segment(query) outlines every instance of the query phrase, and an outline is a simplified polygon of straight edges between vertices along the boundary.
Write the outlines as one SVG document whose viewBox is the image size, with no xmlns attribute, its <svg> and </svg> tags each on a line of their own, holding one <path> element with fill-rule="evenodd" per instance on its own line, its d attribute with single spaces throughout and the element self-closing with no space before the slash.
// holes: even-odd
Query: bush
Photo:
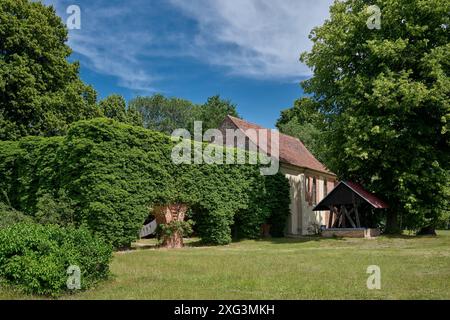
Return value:
<svg viewBox="0 0 450 320">
<path fill-rule="evenodd" d="M 270 215 L 268 221 L 271 226 L 270 232 L 273 237 L 283 237 L 287 223 L 287 219 L 290 214 L 290 188 L 289 183 L 286 177 L 283 174 L 279 173 L 276 175 L 267 177 L 266 182 L 267 204 L 270 211 Z"/>
<path fill-rule="evenodd" d="M 11 207 L 5 204 L 0 202 L 0 229 L 10 226 L 17 223 L 24 222 L 32 222 L 32 218 L 23 214 L 22 212 L 18 211 Z"/>
<path fill-rule="evenodd" d="M 93 284 L 109 275 L 109 263 L 112 257 L 112 248 L 93 236 L 87 229 L 64 228 L 53 225 L 42 225 L 26 223 L 20 223 L 0 230 L 0 277 L 10 284 L 15 285 L 29 293 L 52 296 L 57 296 L 68 291 L 67 284 L 69 275 L 67 271 L 70 266 L 78 266 L 81 271 L 81 289 L 89 288 Z"/>
<path fill-rule="evenodd" d="M 75 221 L 73 204 L 70 198 L 68 198 L 64 191 L 60 191 L 60 196 L 56 198 L 49 194 L 45 194 L 39 198 L 36 207 L 37 211 L 35 214 L 35 222 L 42 224 L 55 224 L 63 226 L 73 225 Z"/>
<path fill-rule="evenodd" d="M 157 239 L 162 243 L 165 239 L 173 237 L 177 233 L 182 237 L 186 237 L 190 236 L 193 232 L 193 227 L 194 223 L 191 219 L 187 221 L 173 221 L 169 223 L 165 224 L 158 224 L 156 232 Z"/>
</svg>

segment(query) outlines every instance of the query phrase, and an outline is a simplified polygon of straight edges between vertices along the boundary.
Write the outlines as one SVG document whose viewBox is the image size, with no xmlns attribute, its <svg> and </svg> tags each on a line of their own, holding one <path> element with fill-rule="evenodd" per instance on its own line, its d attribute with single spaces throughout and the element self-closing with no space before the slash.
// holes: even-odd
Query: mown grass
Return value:
<svg viewBox="0 0 450 320">
<path fill-rule="evenodd" d="M 194 245 L 178 250 L 154 249 L 142 249 L 116 253 L 111 266 L 113 277 L 109 280 L 88 291 L 62 297 L 64 299 L 450 299 L 450 231 L 441 231 L 437 237 L 381 237 L 377 239 L 323 239 L 319 238 L 279 239 L 237 242 L 223 247 L 203 247 Z M 368 276 L 366 270 L 369 265 L 378 265 L 381 269 L 381 290 L 368 290 L 366 284 Z M 36 298 L 3 287 L 0 291 L 0 299 Z"/>
</svg>

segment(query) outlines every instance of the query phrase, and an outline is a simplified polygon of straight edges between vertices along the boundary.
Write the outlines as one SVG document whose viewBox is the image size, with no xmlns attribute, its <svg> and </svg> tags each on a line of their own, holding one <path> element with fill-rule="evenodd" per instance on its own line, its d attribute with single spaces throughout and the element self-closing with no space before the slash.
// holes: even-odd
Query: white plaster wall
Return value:
<svg viewBox="0 0 450 320">
<path fill-rule="evenodd" d="M 303 205 L 303 222 L 302 235 L 307 235 L 312 233 L 308 229 L 313 223 L 317 223 L 320 225 L 326 225 L 326 211 L 318 211 L 320 212 L 313 211 L 314 204 L 310 206 L 304 198 Z M 324 197 L 324 188 L 325 178 L 316 176 L 318 197 L 317 203 L 321 201 Z M 305 178 L 306 180 L 306 175 Z"/>
<path fill-rule="evenodd" d="M 323 177 L 309 173 L 298 172 L 295 169 L 282 167 L 281 171 L 289 181 L 291 188 L 291 205 L 290 203 L 291 214 L 288 220 L 286 233 L 289 235 L 309 235 L 308 227 L 315 222 L 321 225 L 326 225 L 326 211 L 316 212 L 313 211 L 314 205 L 310 206 L 305 197 L 306 180 L 307 176 L 315 176 L 318 187 L 318 202 L 322 200 L 324 196 L 325 177 Z"/>
<path fill-rule="evenodd" d="M 299 228 L 301 228 L 301 225 L 299 226 L 301 215 L 301 206 L 302 202 L 301 197 L 301 190 L 302 178 L 300 175 L 296 176 L 297 175 L 286 174 L 286 178 L 289 180 L 291 195 L 291 201 L 290 208 L 291 214 L 288 219 L 287 234 L 292 235 L 296 235 L 300 233 Z"/>
</svg>

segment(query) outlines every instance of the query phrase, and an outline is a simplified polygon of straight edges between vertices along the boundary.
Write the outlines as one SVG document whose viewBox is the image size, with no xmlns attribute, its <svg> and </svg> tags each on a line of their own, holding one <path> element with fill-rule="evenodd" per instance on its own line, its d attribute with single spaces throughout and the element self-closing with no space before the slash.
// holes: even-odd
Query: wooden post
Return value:
<svg viewBox="0 0 450 320">
<path fill-rule="evenodd" d="M 356 226 L 351 217 L 349 212 L 347 210 L 345 206 L 344 205 L 344 210 L 345 214 L 350 222 L 353 228 L 356 228 Z"/>
<path fill-rule="evenodd" d="M 334 222 L 332 226 L 333 228 L 338 227 L 339 227 L 341 219 L 342 213 L 342 206 L 340 211 L 336 210 L 336 217 Z"/>
<path fill-rule="evenodd" d="M 341 207 L 340 213 L 340 217 L 338 225 L 338 228 L 345 228 L 346 225 L 345 220 L 344 210 L 345 206 L 343 204 Z"/>
<path fill-rule="evenodd" d="M 330 208 L 330 212 L 328 222 L 328 226 L 326 227 L 330 228 L 332 227 L 332 226 L 334 211 L 334 207 L 332 206 L 328 207 Z"/>
</svg>

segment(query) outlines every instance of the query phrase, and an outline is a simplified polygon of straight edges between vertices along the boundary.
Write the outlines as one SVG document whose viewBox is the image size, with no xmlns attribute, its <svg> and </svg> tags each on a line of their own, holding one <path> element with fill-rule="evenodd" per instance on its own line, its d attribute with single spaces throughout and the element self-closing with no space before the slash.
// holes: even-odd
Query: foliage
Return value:
<svg viewBox="0 0 450 320">
<path fill-rule="evenodd" d="M 310 234 L 315 235 L 320 235 L 322 231 L 320 223 L 319 223 L 316 221 L 313 222 L 308 225 L 307 230 Z"/>
<path fill-rule="evenodd" d="M 189 130 L 193 135 L 194 129 L 194 121 L 201 121 L 203 132 L 209 129 L 217 129 L 228 114 L 237 117 L 236 106 L 228 100 L 222 100 L 219 95 L 208 98 L 207 102 L 202 105 L 196 105 L 187 100 L 176 98 L 167 98 L 160 94 L 149 97 L 138 97 L 130 101 L 129 108 L 140 113 L 143 119 L 143 123 L 145 128 L 165 133 L 170 135 L 175 129 L 184 129 Z"/>
<path fill-rule="evenodd" d="M 287 223 L 288 216 L 290 215 L 290 197 L 285 195 L 290 195 L 290 186 L 286 177 L 282 173 L 277 174 L 266 178 L 266 195 L 267 203 L 270 213 L 268 220 L 268 222 L 271 226 L 270 232 L 273 237 L 283 237 L 285 234 L 285 230 Z"/>
<path fill-rule="evenodd" d="M 24 222 L 32 222 L 32 218 L 26 215 L 21 212 L 16 210 L 8 205 L 4 203 L 0 202 L 0 229 L 2 229 L 10 226 L 17 223 Z"/>
<path fill-rule="evenodd" d="M 142 126 L 143 124 L 142 115 L 134 108 L 127 108 L 125 99 L 122 96 L 115 94 L 109 96 L 103 100 L 99 104 L 100 110 L 105 117 L 113 119 L 120 122 L 127 123 L 133 125 Z"/>
<path fill-rule="evenodd" d="M 175 129 L 182 128 L 188 128 L 192 118 L 192 112 L 193 104 L 189 101 L 177 98 L 167 98 L 160 94 L 157 94 L 150 97 L 138 97 L 130 101 L 129 107 L 137 111 L 142 115 L 144 128 L 165 133 L 170 135 Z"/>
<path fill-rule="evenodd" d="M 109 275 L 109 263 L 112 257 L 112 248 L 93 236 L 86 229 L 64 228 L 52 225 L 45 226 L 36 224 L 20 223 L 0 230 L 0 277 L 9 283 L 18 286 L 27 292 L 44 295 L 55 296 L 67 291 L 68 267 L 74 265 L 78 266 L 81 271 L 81 288 L 86 289 L 99 280 L 104 279 Z"/>
<path fill-rule="evenodd" d="M 39 2 L 33 2 L 26 0 L 1 0 L 0 6 L 0 140 L 14 140 L 27 135 L 41 135 L 48 136 L 65 134 L 69 124 L 80 119 L 89 119 L 99 114 L 96 105 L 96 94 L 92 87 L 83 84 L 79 78 L 79 64 L 66 61 L 72 50 L 66 45 L 67 37 L 67 30 L 61 19 L 57 16 L 53 7 L 48 7 Z"/>
<path fill-rule="evenodd" d="M 302 141 L 311 153 L 321 162 L 326 163 L 327 161 L 325 156 L 326 152 L 324 148 L 324 135 L 323 133 L 326 126 L 324 115 L 320 112 L 318 103 L 309 98 L 302 98 L 295 101 L 294 106 L 290 109 L 282 111 L 281 115 L 276 124 L 277 128 L 283 133 L 297 138 Z"/>
<path fill-rule="evenodd" d="M 159 224 L 157 228 L 156 234 L 158 239 L 170 238 L 171 237 L 176 233 L 180 234 L 181 237 L 186 237 L 192 234 L 193 232 L 193 227 L 194 223 L 191 219 L 187 221 L 173 221 L 167 224 Z"/>
<path fill-rule="evenodd" d="M 64 190 L 61 190 L 59 195 L 56 199 L 49 194 L 45 194 L 40 197 L 36 205 L 35 222 L 42 224 L 57 224 L 62 226 L 69 225 L 73 225 L 75 221 L 75 214 L 73 201 L 68 197 Z"/>
<path fill-rule="evenodd" d="M 58 215 L 71 209 L 75 226 L 85 226 L 117 248 L 129 246 L 135 239 L 149 213 L 149 206 L 159 203 L 186 203 L 193 209 L 197 232 L 204 241 L 213 244 L 225 244 L 231 242 L 231 226 L 238 217 L 247 214 L 255 217 L 247 220 L 253 230 L 266 218 L 269 211 L 265 189 L 265 177 L 261 176 L 258 165 L 181 164 L 176 166 L 170 157 L 175 143 L 166 135 L 102 118 L 78 122 L 71 127 L 66 137 L 40 138 L 25 138 L 17 142 L 0 142 L 0 189 L 5 190 L 16 208 L 29 215 L 50 210 Z M 278 197 L 289 198 L 289 192 L 279 192 Z M 61 217 L 60 222 L 68 219 Z"/>
<path fill-rule="evenodd" d="M 263 199 L 260 199 L 266 194 L 262 193 L 260 196 L 254 199 L 249 203 L 249 207 L 244 210 L 239 211 L 236 215 L 234 221 L 233 229 L 237 232 L 236 236 L 239 238 L 252 239 L 258 239 L 261 235 L 261 225 L 265 223 L 268 219 L 270 215 L 270 210 L 268 206 L 261 206 Z"/>
<path fill-rule="evenodd" d="M 401 216 L 402 227 L 413 228 L 436 224 L 444 212 L 449 210 L 448 189 L 450 182 L 450 133 L 449 129 L 450 109 L 449 99 L 450 87 L 450 49 L 448 28 L 449 24 L 449 3 L 445 0 L 381 0 L 376 2 L 382 13 L 380 30 L 367 28 L 366 22 L 371 14 L 367 12 L 367 1 L 361 0 L 336 1 L 330 8 L 330 19 L 312 31 L 311 36 L 314 45 L 311 51 L 302 55 L 302 61 L 314 69 L 314 77 L 303 82 L 304 89 L 320 107 L 328 125 L 325 134 L 327 166 L 342 179 L 355 180 L 386 199 L 390 206 L 387 219 L 387 232 L 394 232 L 399 229 L 397 216 Z"/>
<path fill-rule="evenodd" d="M 207 102 L 202 105 L 194 107 L 193 114 L 193 120 L 202 122 L 202 128 L 204 132 L 210 129 L 215 129 L 219 128 L 223 121 L 226 117 L 228 115 L 236 117 L 240 117 L 239 116 L 236 109 L 236 105 L 229 100 L 225 100 L 221 99 L 219 95 L 208 98 Z M 191 124 L 191 132 L 193 132 L 193 127 Z"/>
</svg>

